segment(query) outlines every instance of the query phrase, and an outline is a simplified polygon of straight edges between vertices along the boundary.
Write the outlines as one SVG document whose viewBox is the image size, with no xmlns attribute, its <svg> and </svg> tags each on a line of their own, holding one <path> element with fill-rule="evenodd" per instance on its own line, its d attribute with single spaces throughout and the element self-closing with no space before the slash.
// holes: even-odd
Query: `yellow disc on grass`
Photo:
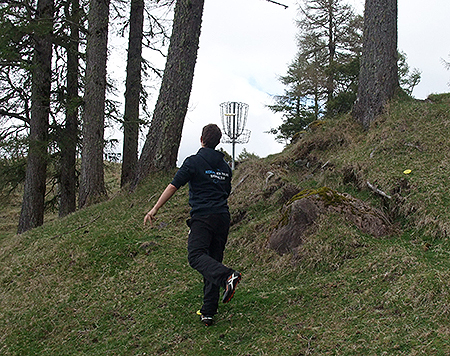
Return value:
<svg viewBox="0 0 450 356">
<path fill-rule="evenodd" d="M 406 170 L 402 173 L 406 174 L 410 174 L 412 171 L 409 169 Z"/>
</svg>

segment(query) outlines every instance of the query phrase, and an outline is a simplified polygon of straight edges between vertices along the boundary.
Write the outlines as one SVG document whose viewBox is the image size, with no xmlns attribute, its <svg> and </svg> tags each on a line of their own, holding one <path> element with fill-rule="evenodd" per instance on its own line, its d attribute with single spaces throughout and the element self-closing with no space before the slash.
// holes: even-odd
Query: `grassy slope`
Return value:
<svg viewBox="0 0 450 356">
<path fill-rule="evenodd" d="M 195 314 L 201 303 L 201 276 L 188 266 L 185 249 L 188 230 L 185 223 L 188 213 L 186 187 L 176 194 L 160 213 L 157 227 L 151 229 L 142 227 L 143 216 L 169 181 L 173 173 L 154 175 L 134 194 L 121 193 L 110 201 L 89 208 L 20 236 L 2 232 L 0 243 L 0 354 L 9 355 L 362 355 L 444 355 L 450 353 L 449 243 L 446 237 L 449 219 L 448 160 L 450 127 L 449 96 L 434 97 L 434 102 L 404 102 L 392 104 L 388 114 L 366 135 L 347 119 L 320 126 L 282 154 L 247 163 L 236 172 L 230 205 L 235 222 L 232 227 L 225 262 L 243 273 L 243 280 L 232 302 L 221 307 L 215 326 L 207 328 L 200 325 Z M 279 209 L 289 190 L 324 186 L 355 195 L 392 213 L 399 233 L 381 240 L 365 235 L 336 215 L 318 220 L 315 232 L 305 241 L 300 259 L 293 259 L 291 255 L 279 256 L 266 248 L 268 235 L 279 217 Z M 366 179 L 394 197 L 385 203 L 364 187 Z M 308 168 L 296 166 L 293 161 L 306 158 L 313 164 Z M 352 179 L 343 180 L 343 173 L 353 171 Z M 404 169 L 412 169 L 411 175 L 403 175 Z M 269 170 L 275 175 L 267 180 Z"/>
</svg>

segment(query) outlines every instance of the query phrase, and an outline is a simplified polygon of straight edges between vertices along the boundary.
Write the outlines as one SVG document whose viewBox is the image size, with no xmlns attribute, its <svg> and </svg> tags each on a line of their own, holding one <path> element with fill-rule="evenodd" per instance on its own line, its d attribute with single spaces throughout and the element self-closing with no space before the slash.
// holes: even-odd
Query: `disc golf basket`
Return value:
<svg viewBox="0 0 450 356">
<path fill-rule="evenodd" d="M 232 143 L 232 169 L 235 170 L 235 143 L 244 144 L 248 142 L 250 137 L 250 131 L 245 128 L 248 112 L 248 104 L 237 102 L 225 102 L 220 105 L 220 112 L 222 123 L 223 133 L 228 137 L 222 140 L 225 143 Z"/>
</svg>

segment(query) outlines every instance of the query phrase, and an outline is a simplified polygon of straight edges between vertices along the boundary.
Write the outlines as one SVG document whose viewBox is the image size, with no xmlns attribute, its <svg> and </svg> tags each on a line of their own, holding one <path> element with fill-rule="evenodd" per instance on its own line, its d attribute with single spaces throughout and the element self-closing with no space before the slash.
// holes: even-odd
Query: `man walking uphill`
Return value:
<svg viewBox="0 0 450 356">
<path fill-rule="evenodd" d="M 223 304 L 231 301 L 242 274 L 222 264 L 225 246 L 227 241 L 230 221 L 230 217 L 227 200 L 231 190 L 232 171 L 223 158 L 224 154 L 214 149 L 220 141 L 222 133 L 216 124 L 209 124 L 202 129 L 201 147 L 197 154 L 187 157 L 173 179 L 161 195 L 154 207 L 148 212 L 144 219 L 144 224 L 148 223 L 152 225 L 158 211 L 173 195 L 182 186 L 189 182 L 189 203 L 191 207 L 190 218 L 187 222 L 190 228 L 188 240 L 188 260 L 190 265 L 204 276 L 204 289 L 203 306 L 199 312 L 202 322 L 209 327 L 213 322 L 213 316 L 217 313 L 219 298 L 220 286 L 225 289 L 222 299 Z"/>
</svg>

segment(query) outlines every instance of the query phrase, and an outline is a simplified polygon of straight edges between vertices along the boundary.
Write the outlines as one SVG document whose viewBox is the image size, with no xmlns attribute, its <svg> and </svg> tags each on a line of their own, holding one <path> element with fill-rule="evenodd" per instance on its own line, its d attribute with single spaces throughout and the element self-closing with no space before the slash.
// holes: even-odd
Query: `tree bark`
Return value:
<svg viewBox="0 0 450 356">
<path fill-rule="evenodd" d="M 79 207 L 81 208 L 104 200 L 107 196 L 104 180 L 103 160 L 105 104 L 106 82 L 107 42 L 108 42 L 109 0 L 91 0 L 88 18 L 88 27 L 86 57 L 86 72 L 84 102 L 83 123 L 82 154 L 81 175 L 79 197 Z"/>
<path fill-rule="evenodd" d="M 398 11 L 397 0 L 366 0 L 365 5 L 363 48 L 357 98 L 353 111 L 353 117 L 361 123 L 365 129 L 369 129 L 370 125 L 374 120 L 382 111 L 385 105 L 394 95 L 399 85 L 398 79 L 397 58 L 397 17 Z"/>
<path fill-rule="evenodd" d="M 184 121 L 188 106 L 196 61 L 201 27 L 204 0 L 177 0 L 175 10 L 173 27 L 164 74 L 159 95 L 149 131 L 138 164 L 137 176 L 134 185 L 135 186 L 152 171 L 175 168 Z"/>
<path fill-rule="evenodd" d="M 328 41 L 327 45 L 328 49 L 328 62 L 327 85 L 327 104 L 329 104 L 333 98 L 335 90 L 334 85 L 335 80 L 334 76 L 335 72 L 335 65 L 336 45 L 335 34 L 336 28 L 334 16 L 334 2 L 330 1 L 328 4 L 328 20 L 327 25 L 328 37 Z"/>
<path fill-rule="evenodd" d="M 121 188 L 125 185 L 133 182 L 135 175 L 138 159 L 139 112 L 141 88 L 142 41 L 143 37 L 144 7 L 144 0 L 131 0 L 130 23 L 130 27 L 128 49 L 126 86 L 125 99 L 125 108 L 123 128 L 124 132 L 123 155 L 121 179 Z"/>
<path fill-rule="evenodd" d="M 37 4 L 36 16 L 35 21 L 37 25 L 33 36 L 34 44 L 33 64 L 32 73 L 32 94 L 31 115 L 29 145 L 23 201 L 19 220 L 18 231 L 19 234 L 43 224 L 46 183 L 48 134 L 50 106 L 51 72 L 52 46 L 52 39 L 54 8 L 53 0 L 39 0 Z"/>
<path fill-rule="evenodd" d="M 80 104 L 78 95 L 79 89 L 78 79 L 79 79 L 78 71 L 79 61 L 79 44 L 80 8 L 78 0 L 72 0 L 69 5 L 71 10 L 67 9 L 67 16 L 70 22 L 70 37 L 67 49 L 67 88 L 66 111 L 66 120 L 63 134 L 59 144 L 61 152 L 60 167 L 60 193 L 59 216 L 63 217 L 75 211 L 76 209 L 76 150 L 78 134 L 78 108 Z"/>
</svg>

